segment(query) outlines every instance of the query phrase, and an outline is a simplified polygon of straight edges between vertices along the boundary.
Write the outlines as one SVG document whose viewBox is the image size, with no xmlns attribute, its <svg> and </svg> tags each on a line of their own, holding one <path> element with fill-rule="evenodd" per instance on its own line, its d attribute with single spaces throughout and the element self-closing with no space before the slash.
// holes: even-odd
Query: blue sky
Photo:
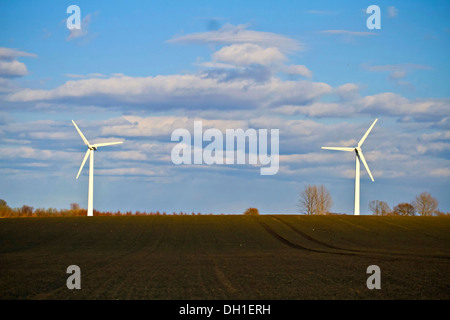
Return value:
<svg viewBox="0 0 450 320">
<path fill-rule="evenodd" d="M 446 16 L 450 8 L 447 1 L 212 1 L 0 1 L 0 197 L 13 207 L 25 204 L 37 207 L 67 208 L 72 201 L 87 207 L 87 168 L 74 180 L 86 149 L 70 121 L 75 120 L 88 139 L 96 142 L 122 140 L 124 145 L 103 148 L 95 156 L 94 208 L 102 210 L 180 211 L 210 213 L 239 213 L 252 206 L 265 213 L 291 213 L 297 211 L 298 195 L 306 184 L 325 184 L 333 198 L 332 211 L 353 213 L 354 156 L 321 150 L 322 145 L 354 146 L 376 117 L 379 121 L 362 147 L 374 177 L 373 183 L 362 169 L 361 184 L 361 213 L 368 213 L 368 202 L 383 199 L 392 207 L 401 202 L 409 202 L 424 190 L 438 198 L 441 211 L 450 211 L 449 187 L 450 171 L 450 88 L 448 59 L 450 30 Z M 195 119 L 223 131 L 227 128 L 280 129 L 280 170 L 275 176 L 260 176 L 259 168 L 249 165 L 176 166 L 170 161 L 172 131 L 178 128 L 191 128 Z M 82 25 L 81 32 L 72 33 L 66 28 L 67 7 L 73 4 L 80 6 Z M 374 3 L 381 8 L 381 29 L 368 30 L 366 8 Z"/>
</svg>

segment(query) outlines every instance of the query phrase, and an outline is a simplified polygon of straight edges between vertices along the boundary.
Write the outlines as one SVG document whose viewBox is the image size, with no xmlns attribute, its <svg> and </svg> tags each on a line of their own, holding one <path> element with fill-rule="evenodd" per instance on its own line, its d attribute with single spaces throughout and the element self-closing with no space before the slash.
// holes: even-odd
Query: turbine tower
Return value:
<svg viewBox="0 0 450 320">
<path fill-rule="evenodd" d="M 378 119 L 375 120 L 370 127 L 366 132 L 359 142 L 357 146 L 353 148 L 351 147 L 322 147 L 322 149 L 336 150 L 341 151 L 355 152 L 356 163 L 355 178 L 355 188 L 354 209 L 354 215 L 360 215 L 360 161 L 361 159 L 372 181 L 374 181 L 373 177 L 368 166 L 363 154 L 361 147 L 365 140 L 376 123 Z"/>
<path fill-rule="evenodd" d="M 88 157 L 90 157 L 89 174 L 88 202 L 87 216 L 93 216 L 93 184 L 94 162 L 94 151 L 96 151 L 98 147 L 101 147 L 111 145 L 120 144 L 124 142 L 115 142 L 95 144 L 91 145 L 85 137 L 74 121 L 72 120 L 74 125 L 84 142 L 88 147 L 88 149 L 83 160 L 80 168 L 76 178 L 77 180 L 81 172 Z"/>
</svg>

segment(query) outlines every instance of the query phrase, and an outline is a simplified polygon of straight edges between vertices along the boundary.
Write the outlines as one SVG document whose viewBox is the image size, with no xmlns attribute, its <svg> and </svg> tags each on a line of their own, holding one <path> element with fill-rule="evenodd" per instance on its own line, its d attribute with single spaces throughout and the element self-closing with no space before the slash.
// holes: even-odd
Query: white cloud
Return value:
<svg viewBox="0 0 450 320">
<path fill-rule="evenodd" d="M 439 169 L 434 169 L 430 172 L 432 176 L 443 177 L 450 177 L 450 169 L 448 168 L 437 168 Z"/>
<path fill-rule="evenodd" d="M 192 131 L 194 120 L 202 120 L 203 130 L 210 128 L 216 128 L 225 132 L 226 129 L 231 128 L 241 128 L 246 129 L 248 125 L 246 121 L 242 120 L 237 120 L 203 119 L 174 116 L 141 117 L 139 116 L 125 116 L 121 118 L 126 121 L 122 123 L 116 124 L 107 124 L 101 128 L 101 135 L 110 135 L 130 137 L 169 137 L 175 129 L 184 128 Z"/>
<path fill-rule="evenodd" d="M 16 50 L 17 49 L 8 48 L 4 47 L 0 47 L 0 59 L 2 60 L 6 59 L 7 60 L 11 60 L 16 58 L 17 57 L 37 57 L 37 55 L 35 54 L 25 52 Z"/>
<path fill-rule="evenodd" d="M 73 153 L 71 152 L 50 150 L 48 149 L 42 149 L 25 146 L 13 147 L 0 147 L 0 159 L 17 159 L 19 158 L 24 159 L 47 160 L 69 160 L 73 158 Z"/>
<path fill-rule="evenodd" d="M 310 152 L 312 153 L 298 154 L 280 155 L 279 159 L 280 163 L 289 165 L 302 166 L 320 163 L 329 163 L 335 160 L 335 156 L 331 153 L 317 152 Z M 344 161 L 346 160 L 341 158 L 340 162 Z"/>
<path fill-rule="evenodd" d="M 334 91 L 340 98 L 342 100 L 349 100 L 357 98 L 359 94 L 359 86 L 353 83 L 346 83 L 336 88 Z"/>
<path fill-rule="evenodd" d="M 99 73 L 91 73 L 86 75 L 76 74 L 66 73 L 68 74 L 65 74 L 66 77 L 71 78 L 83 79 L 88 78 L 106 78 L 107 76 L 103 74 Z"/>
<path fill-rule="evenodd" d="M 283 67 L 282 70 L 285 73 L 291 75 L 299 75 L 310 78 L 311 76 L 312 78 L 312 73 L 306 66 L 302 65 L 290 65 Z"/>
<path fill-rule="evenodd" d="M 17 60 L 17 57 L 35 57 L 37 55 L 9 48 L 1 47 L 0 50 L 0 77 L 8 78 L 13 77 L 19 77 L 24 76 L 28 74 L 27 68 L 25 64 Z M 7 89 L 11 87 L 11 85 L 4 82 L 0 84 L 0 88 L 4 88 L 2 91 L 11 91 Z"/>
<path fill-rule="evenodd" d="M 31 131 L 28 136 L 31 138 L 37 139 L 54 140 L 64 140 L 69 139 L 73 137 L 73 135 L 68 132 L 57 131 L 53 131 L 49 132 L 50 131 L 45 132 L 39 131 Z"/>
<path fill-rule="evenodd" d="M 431 142 L 433 143 L 428 143 L 425 145 L 420 144 L 416 146 L 416 148 L 417 152 L 421 154 L 430 153 L 434 153 L 438 154 L 442 152 L 449 151 L 450 151 L 450 143 L 446 142 Z"/>
<path fill-rule="evenodd" d="M 73 29 L 69 30 L 69 34 L 66 39 L 68 41 L 79 38 L 84 37 L 88 34 L 88 28 L 91 22 L 92 18 L 91 14 L 88 14 L 82 19 L 81 24 L 81 28 L 79 29 Z"/>
<path fill-rule="evenodd" d="M 167 41 L 173 43 L 189 43 L 200 44 L 204 43 L 227 44 L 232 44 L 247 43 L 256 44 L 265 47 L 276 47 L 285 52 L 303 50 L 303 46 L 299 41 L 274 33 L 257 31 L 247 30 L 247 25 L 239 25 L 235 26 L 230 24 L 226 24 L 218 30 L 190 34 L 176 37 Z"/>
<path fill-rule="evenodd" d="M 306 138 L 317 137 L 317 133 L 321 132 L 325 132 L 334 128 L 334 126 L 330 126 L 328 127 L 322 124 L 312 120 L 287 120 L 282 118 L 270 116 L 261 117 L 250 119 L 250 127 L 267 128 L 279 128 L 282 135 L 288 137 L 292 137 L 305 139 Z"/>
<path fill-rule="evenodd" d="M 300 114 L 307 115 L 313 117 L 335 117 L 350 116 L 354 111 L 353 107 L 345 106 L 341 103 L 325 102 L 316 102 L 306 105 L 299 106 L 291 105 L 286 105 L 273 109 L 277 112 L 281 114 L 291 115 Z"/>
<path fill-rule="evenodd" d="M 213 54 L 213 60 L 228 63 L 239 66 L 244 66 L 253 64 L 268 65 L 279 63 L 287 59 L 286 58 L 285 55 L 280 52 L 278 48 L 272 47 L 265 48 L 255 44 L 249 43 L 245 43 L 241 44 L 235 44 L 221 48 L 221 49 Z"/>
<path fill-rule="evenodd" d="M 335 15 L 339 13 L 340 12 L 335 11 L 331 11 L 317 10 L 307 10 L 306 12 L 311 14 L 322 15 Z"/>
<path fill-rule="evenodd" d="M 208 61 L 204 62 L 201 62 L 197 63 L 197 65 L 208 68 L 212 68 L 227 69 L 232 69 L 236 68 L 236 66 L 232 64 L 228 64 L 220 62 L 214 61 Z"/>
<path fill-rule="evenodd" d="M 420 64 L 404 63 L 398 63 L 400 64 L 380 65 L 371 65 L 363 64 L 362 67 L 364 69 L 373 72 L 389 72 L 389 80 L 398 80 L 402 79 L 407 76 L 407 74 L 415 70 L 429 70 L 433 69 L 429 66 Z M 401 81 L 396 83 L 401 84 Z"/>
<path fill-rule="evenodd" d="M 302 81 L 285 81 L 273 76 L 278 72 L 309 77 L 313 74 L 305 65 L 284 65 L 287 53 L 293 50 L 300 50 L 302 47 L 298 41 L 277 34 L 247 30 L 245 25 L 233 26 L 228 24 L 218 30 L 188 35 L 172 39 L 170 42 L 206 43 L 215 42 L 226 45 L 213 54 L 213 61 L 199 64 L 213 69 L 194 74 L 157 76 L 153 77 L 129 77 L 122 74 L 108 77 L 102 74 L 94 73 L 85 75 L 75 74 L 65 74 L 75 80 L 70 80 L 58 87 L 50 90 L 24 89 L 9 94 L 6 98 L 8 102 L 38 102 L 42 103 L 53 102 L 98 106 L 123 105 L 138 105 L 142 108 L 158 110 L 176 109 L 195 110 L 220 109 L 246 109 L 274 107 L 288 103 L 303 104 L 314 100 L 331 91 L 331 87 L 327 84 Z M 89 15 L 86 21 L 90 21 Z"/>
<path fill-rule="evenodd" d="M 331 91 L 331 87 L 325 83 L 301 81 L 285 81 L 274 77 L 262 83 L 249 79 L 236 78 L 227 81 L 198 74 L 196 75 L 176 75 L 149 77 L 116 77 L 105 79 L 94 78 L 68 81 L 64 84 L 54 89 L 48 90 L 25 89 L 8 95 L 7 100 L 13 102 L 42 101 L 53 101 L 70 99 L 71 103 L 76 103 L 83 101 L 92 105 L 129 104 L 140 105 L 161 110 L 170 108 L 189 109 L 211 109 L 236 108 L 245 109 L 259 107 L 275 106 L 280 104 L 293 103 L 301 104 L 318 98 Z"/>
<path fill-rule="evenodd" d="M 432 141 L 446 140 L 450 140 L 450 130 L 445 130 L 447 131 L 442 131 L 431 133 L 422 134 L 420 137 L 420 140 L 423 141 L 427 142 Z"/>
<path fill-rule="evenodd" d="M 442 123 L 441 127 L 445 127 L 446 121 L 450 114 L 450 100 L 445 98 L 439 99 L 422 99 L 410 100 L 396 93 L 388 92 L 362 97 L 357 93 L 357 88 L 350 85 L 345 88 L 340 87 L 333 91 L 342 97 L 342 101 L 336 102 L 327 102 L 315 101 L 301 105 L 289 104 L 282 105 L 273 109 L 277 113 L 288 115 L 292 115 L 301 114 L 314 117 L 352 117 L 363 114 L 377 116 L 386 115 L 402 117 L 402 122 L 406 121 L 405 117 L 409 117 L 408 122 L 415 120 L 424 120 Z"/>
<path fill-rule="evenodd" d="M 24 76 L 28 74 L 28 71 L 24 63 L 22 63 L 16 60 L 10 61 L 1 61 L 0 59 L 0 77 L 15 77 Z"/>
<path fill-rule="evenodd" d="M 361 65 L 367 70 L 376 72 L 385 71 L 391 72 L 401 70 L 414 70 L 412 69 L 421 70 L 429 70 L 433 69 L 429 66 L 420 64 L 404 63 L 397 63 L 399 64 L 379 65 L 369 65 L 365 64 Z"/>
<path fill-rule="evenodd" d="M 253 31 L 247 30 L 245 25 L 234 26 L 227 24 L 219 30 L 200 33 L 189 34 L 169 40 L 169 42 L 176 42 L 192 44 L 207 43 L 215 43 L 225 45 L 212 54 L 212 61 L 196 63 L 200 66 L 210 68 L 216 68 L 216 70 L 208 71 L 208 75 L 223 81 L 228 81 L 231 79 L 243 78 L 252 79 L 258 82 L 264 82 L 278 72 L 280 72 L 290 75 L 298 75 L 306 77 L 311 77 L 312 73 L 305 65 L 285 65 L 284 63 L 288 60 L 287 54 L 293 51 L 303 50 L 303 46 L 297 41 L 277 34 Z"/>
<path fill-rule="evenodd" d="M 389 76 L 389 79 L 394 80 L 400 79 L 405 77 L 406 75 L 406 71 L 400 70 L 395 70 L 397 71 L 393 71 Z"/>
<path fill-rule="evenodd" d="M 415 117 L 422 116 L 434 118 L 449 115 L 450 105 L 450 100 L 446 99 L 421 99 L 411 100 L 394 93 L 387 92 L 361 98 L 359 102 L 363 111 L 374 114 L 373 113 L 395 115 L 410 115 Z"/>
<path fill-rule="evenodd" d="M 359 31 L 341 30 L 323 30 L 325 31 L 321 31 L 321 33 L 330 34 L 346 35 L 355 36 L 366 36 L 377 35 L 377 33 L 373 32 L 363 31 Z"/>
<path fill-rule="evenodd" d="M 157 173 L 157 171 L 140 167 L 131 167 L 129 168 L 120 168 L 102 169 L 98 169 L 96 170 L 96 174 L 112 176 L 141 176 L 139 177 L 148 176 L 153 176 L 157 174 L 161 174 L 161 172 Z"/>
<path fill-rule="evenodd" d="M 19 89 L 18 85 L 12 80 L 11 79 L 1 78 L 0 76 L 0 93 L 10 93 L 15 91 Z"/>
<path fill-rule="evenodd" d="M 388 6 L 387 9 L 388 17 L 391 18 L 397 17 L 399 11 L 396 7 L 392 6 Z"/>
<path fill-rule="evenodd" d="M 110 158 L 124 160 L 129 160 L 138 161 L 147 160 L 147 155 L 138 150 L 128 150 L 126 151 L 117 151 L 111 152 L 111 154 Z"/>
</svg>

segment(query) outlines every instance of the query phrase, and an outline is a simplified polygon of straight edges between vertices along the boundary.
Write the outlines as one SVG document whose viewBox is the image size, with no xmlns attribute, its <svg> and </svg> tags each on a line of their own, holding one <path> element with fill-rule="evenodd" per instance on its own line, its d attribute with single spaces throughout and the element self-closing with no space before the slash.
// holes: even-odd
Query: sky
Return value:
<svg viewBox="0 0 450 320">
<path fill-rule="evenodd" d="M 447 17 L 450 7 L 449 1 L 173 1 L 0 1 L 0 197 L 12 207 L 28 205 L 38 208 L 68 208 L 73 202 L 87 209 L 88 167 L 75 179 L 87 148 L 72 124 L 73 119 L 91 143 L 120 141 L 124 144 L 100 148 L 95 153 L 94 208 L 103 211 L 189 212 L 238 214 L 254 206 L 262 213 L 297 213 L 300 194 L 307 184 L 324 185 L 333 197 L 332 212 L 353 214 L 355 159 L 352 153 L 322 150 L 322 146 L 354 147 L 375 119 L 379 119 L 362 146 L 374 183 L 361 165 L 361 214 L 369 214 L 369 201 L 384 200 L 392 207 L 402 202 L 411 202 L 419 193 L 428 192 L 438 200 L 440 211 L 450 212 L 450 61 L 450 28 Z M 227 129 L 279 129 L 279 171 L 272 175 L 260 175 L 260 164 L 174 164 L 170 154 L 179 141 L 171 141 L 173 131 L 184 128 L 193 133 L 194 121 L 202 121 L 204 129 L 219 129 L 224 135 Z M 72 4 L 80 8 L 80 29 L 69 30 L 67 20 L 74 22 L 66 9 Z M 370 29 L 366 23 L 373 13 L 366 10 L 371 4 L 380 7 L 380 29 Z"/>
</svg>

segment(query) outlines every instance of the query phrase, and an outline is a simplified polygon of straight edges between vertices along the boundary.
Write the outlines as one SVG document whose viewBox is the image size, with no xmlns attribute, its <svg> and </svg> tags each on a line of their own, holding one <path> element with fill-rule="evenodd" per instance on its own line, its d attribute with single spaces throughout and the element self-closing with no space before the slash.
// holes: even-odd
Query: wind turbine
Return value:
<svg viewBox="0 0 450 320">
<path fill-rule="evenodd" d="M 87 216 L 93 216 L 93 184 L 94 162 L 94 151 L 96 151 L 98 147 L 101 147 L 111 145 L 120 144 L 124 142 L 114 142 L 95 144 L 90 144 L 76 124 L 72 119 L 74 125 L 84 142 L 88 147 L 88 149 L 83 160 L 80 168 L 76 178 L 77 180 L 81 172 L 88 157 L 90 156 L 89 175 L 88 201 L 88 207 Z"/>
<path fill-rule="evenodd" d="M 361 147 L 365 140 L 376 123 L 378 119 L 375 120 L 358 143 L 357 147 L 351 148 L 353 147 L 322 147 L 322 149 L 336 150 L 341 151 L 355 152 L 356 163 L 355 182 L 355 188 L 354 209 L 354 215 L 360 215 L 360 161 L 361 159 L 372 181 L 374 181 L 373 177 L 367 164 L 362 151 Z"/>
</svg>

